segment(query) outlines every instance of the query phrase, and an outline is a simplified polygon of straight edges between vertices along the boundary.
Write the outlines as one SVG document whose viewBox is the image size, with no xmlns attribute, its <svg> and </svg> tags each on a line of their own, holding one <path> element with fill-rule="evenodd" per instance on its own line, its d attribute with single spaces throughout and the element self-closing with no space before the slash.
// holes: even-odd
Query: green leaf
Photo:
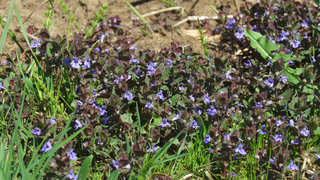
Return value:
<svg viewBox="0 0 320 180">
<path fill-rule="evenodd" d="M 116 168 L 116 170 L 114 170 L 108 178 L 108 180 L 117 180 L 118 178 L 119 172 Z"/>
<path fill-rule="evenodd" d="M 87 179 L 87 176 L 89 172 L 93 157 L 93 155 L 91 155 L 87 157 L 82 164 L 82 166 L 81 166 L 77 180 L 83 180 Z"/>
<path fill-rule="evenodd" d="M 267 39 L 259 33 L 252 31 L 248 30 L 245 28 L 243 28 L 246 38 L 247 36 L 250 40 L 250 43 L 251 47 L 257 50 L 263 58 L 267 59 L 268 58 L 274 62 L 274 60 L 272 52 L 273 51 L 281 47 L 278 45 Z"/>
<path fill-rule="evenodd" d="M 315 135 L 320 135 L 320 127 L 317 127 L 317 128 L 314 132 Z"/>
<path fill-rule="evenodd" d="M 132 118 L 132 114 L 131 113 L 127 113 L 125 114 L 121 114 L 120 117 L 122 121 L 127 123 L 132 124 L 133 122 Z"/>
<path fill-rule="evenodd" d="M 288 72 L 286 72 L 286 75 L 288 79 L 288 81 L 294 84 L 298 84 L 299 83 L 299 79 L 295 76 Z"/>
</svg>

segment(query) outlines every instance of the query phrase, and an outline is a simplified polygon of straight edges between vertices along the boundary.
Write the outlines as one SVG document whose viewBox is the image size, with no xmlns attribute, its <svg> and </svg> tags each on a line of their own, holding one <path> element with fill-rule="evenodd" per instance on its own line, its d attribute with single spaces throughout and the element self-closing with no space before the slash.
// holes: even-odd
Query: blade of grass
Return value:
<svg viewBox="0 0 320 180">
<path fill-rule="evenodd" d="M 139 111 L 138 102 L 136 102 L 136 109 L 138 121 L 138 126 L 139 134 L 139 138 L 141 135 L 141 122 L 140 115 Z"/>
<path fill-rule="evenodd" d="M 13 11 L 15 4 L 14 0 L 11 1 L 11 2 L 9 11 L 7 21 L 5 25 L 5 27 L 1 36 L 0 43 L 0 53 L 1 55 L 4 47 L 4 46 L 7 36 L 9 27 L 11 22 Z"/>
<path fill-rule="evenodd" d="M 151 33 L 155 33 L 154 32 L 151 27 L 148 23 L 142 16 L 131 4 L 132 3 L 126 2 L 127 5 L 134 13 L 143 23 L 143 24 L 147 26 L 147 27 Z"/>
<path fill-rule="evenodd" d="M 87 157 L 84 161 L 80 169 L 79 174 L 77 178 L 77 180 L 83 180 L 87 179 L 87 176 L 89 172 L 91 165 L 93 157 L 93 155 L 91 155 Z"/>
<path fill-rule="evenodd" d="M 116 168 L 116 170 L 114 170 L 108 178 L 108 180 L 117 180 L 118 178 L 119 172 Z"/>
</svg>

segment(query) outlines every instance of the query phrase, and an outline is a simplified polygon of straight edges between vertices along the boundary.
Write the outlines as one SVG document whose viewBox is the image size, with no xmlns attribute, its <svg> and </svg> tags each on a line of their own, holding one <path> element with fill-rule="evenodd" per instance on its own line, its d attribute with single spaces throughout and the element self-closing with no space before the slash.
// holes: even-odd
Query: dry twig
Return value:
<svg viewBox="0 0 320 180">
<path fill-rule="evenodd" d="M 213 17 L 207 16 L 190 16 L 180 21 L 173 25 L 174 28 L 181 25 L 182 24 L 188 21 L 197 21 L 198 19 L 201 20 L 216 20 L 220 18 L 217 16 L 211 16 Z M 233 18 L 233 15 L 228 15 L 225 17 L 229 18 Z"/>
</svg>

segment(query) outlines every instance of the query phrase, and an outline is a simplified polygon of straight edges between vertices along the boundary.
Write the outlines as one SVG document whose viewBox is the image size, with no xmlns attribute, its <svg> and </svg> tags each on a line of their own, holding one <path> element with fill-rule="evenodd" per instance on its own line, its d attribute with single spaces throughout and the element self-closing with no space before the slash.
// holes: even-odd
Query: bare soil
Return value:
<svg viewBox="0 0 320 180">
<path fill-rule="evenodd" d="M 194 35 L 197 29 L 194 29 L 195 31 L 185 31 L 190 30 L 190 26 L 183 25 L 170 29 L 167 28 L 149 35 L 143 35 L 137 28 L 133 28 L 132 20 L 135 16 L 126 4 L 127 1 L 133 4 L 138 11 L 143 14 L 166 8 L 164 3 L 162 3 L 158 0 L 143 0 L 139 1 L 135 0 L 111 0 L 107 1 L 103 0 L 63 0 L 67 4 L 67 8 L 75 15 L 75 20 L 71 28 L 71 34 L 82 32 L 90 23 L 104 3 L 109 3 L 108 11 L 105 15 L 105 17 L 111 17 L 117 15 L 119 15 L 122 21 L 122 26 L 132 30 L 132 36 L 136 41 L 138 49 L 148 49 L 159 50 L 163 47 L 169 46 L 173 42 L 179 42 L 184 46 L 191 46 L 194 50 L 198 52 L 202 49 L 198 35 Z M 236 3 L 239 6 L 243 4 L 245 0 L 176 0 L 177 6 L 184 7 L 184 13 L 174 12 L 180 15 L 171 20 L 169 16 L 167 20 L 174 24 L 183 19 L 189 16 L 216 16 L 217 14 L 210 8 L 210 4 L 220 11 L 228 12 L 230 14 L 234 14 L 237 12 Z M 47 10 L 48 2 L 45 0 L 15 0 L 16 4 L 25 26 L 34 25 L 39 29 L 43 28 L 43 23 L 46 19 L 45 14 Z M 52 18 L 54 25 L 50 33 L 54 37 L 57 35 L 66 35 L 68 28 L 68 18 L 64 15 L 63 10 L 60 6 L 57 0 L 54 4 L 54 14 Z M 10 6 L 11 0 L 0 0 L 0 15 L 6 18 Z M 161 14 L 146 18 L 147 20 L 153 28 L 157 26 L 157 19 Z M 17 47 L 8 37 L 5 52 L 9 52 Z M 13 30 L 19 27 L 19 25 L 16 17 L 13 18 L 10 29 Z M 210 26 L 214 26 L 215 21 L 210 21 Z"/>
</svg>

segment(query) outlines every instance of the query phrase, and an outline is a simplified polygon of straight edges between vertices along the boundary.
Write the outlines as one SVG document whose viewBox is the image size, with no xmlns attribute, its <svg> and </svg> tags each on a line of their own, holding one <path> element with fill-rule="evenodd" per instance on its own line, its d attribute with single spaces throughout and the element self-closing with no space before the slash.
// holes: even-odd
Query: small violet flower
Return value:
<svg viewBox="0 0 320 180">
<path fill-rule="evenodd" d="M 190 125 L 190 127 L 195 129 L 196 128 L 200 127 L 195 120 L 193 120 Z"/>
<path fill-rule="evenodd" d="M 80 69 L 81 62 L 80 61 L 78 57 L 74 57 L 72 62 L 70 63 L 71 67 L 78 69 Z"/>
<path fill-rule="evenodd" d="M 211 138 L 209 134 L 207 134 L 204 139 L 204 143 L 206 144 L 210 142 L 212 138 Z"/>
<path fill-rule="evenodd" d="M 0 82 L 0 90 L 3 89 L 5 89 L 5 87 L 4 87 L 2 82 Z"/>
<path fill-rule="evenodd" d="M 292 39 L 294 40 L 290 42 L 290 45 L 294 48 L 298 48 L 300 44 L 300 43 L 301 42 L 296 39 Z"/>
<path fill-rule="evenodd" d="M 294 171 L 299 170 L 298 166 L 292 163 L 295 161 L 291 160 L 290 161 L 290 162 L 288 166 L 287 165 L 286 169 L 290 169 Z"/>
<path fill-rule="evenodd" d="M 119 166 L 120 164 L 118 160 L 112 160 L 112 166 L 117 169 L 119 169 Z"/>
<path fill-rule="evenodd" d="M 271 87 L 275 86 L 274 85 L 274 80 L 272 78 L 269 78 L 263 82 L 268 86 Z"/>
<path fill-rule="evenodd" d="M 167 59 L 167 64 L 169 67 L 173 66 L 173 63 L 171 59 Z"/>
<path fill-rule="evenodd" d="M 302 135 L 306 137 L 309 136 L 310 132 L 310 131 L 305 128 L 307 127 L 302 128 L 302 130 L 300 132 Z"/>
<path fill-rule="evenodd" d="M 156 96 L 163 101 L 165 100 L 165 98 L 162 92 L 162 90 L 160 90 L 157 94 Z"/>
<path fill-rule="evenodd" d="M 235 20 L 234 18 L 230 18 L 227 23 L 226 28 L 228 29 L 232 29 L 236 26 L 234 26 L 236 21 Z"/>
<path fill-rule="evenodd" d="M 235 35 L 238 40 L 242 40 L 243 39 L 245 34 L 243 30 L 243 28 L 238 28 L 238 30 L 235 34 Z"/>
<path fill-rule="evenodd" d="M 31 43 L 30 47 L 33 48 L 39 47 L 41 45 L 39 41 L 37 39 L 33 39 L 31 42 Z"/>
<path fill-rule="evenodd" d="M 73 169 L 71 169 L 69 173 L 64 177 L 68 179 L 72 179 L 76 180 L 77 179 L 77 175 L 73 174 Z"/>
<path fill-rule="evenodd" d="M 47 141 L 43 146 L 41 150 L 41 151 L 45 152 L 49 152 L 52 148 L 51 142 L 49 141 Z"/>
<path fill-rule="evenodd" d="M 91 61 L 90 57 L 89 57 L 85 58 L 82 68 L 83 67 L 87 69 L 89 69 L 91 65 Z"/>
<path fill-rule="evenodd" d="M 129 101 L 133 99 L 133 94 L 129 91 L 131 90 L 129 90 L 125 92 L 124 98 L 125 98 Z"/>
<path fill-rule="evenodd" d="M 246 155 L 247 154 L 243 148 L 244 145 L 243 144 L 239 144 L 237 148 L 235 150 L 236 153 L 240 153 L 242 155 Z"/>
<path fill-rule="evenodd" d="M 35 135 L 40 136 L 41 131 L 40 128 L 37 127 L 32 130 L 32 134 Z"/>
<path fill-rule="evenodd" d="M 207 109 L 208 113 L 208 115 L 213 116 L 218 112 L 215 108 L 214 105 L 210 105 L 210 108 Z"/>
<path fill-rule="evenodd" d="M 207 104 L 211 102 L 210 98 L 208 93 L 207 92 L 204 96 L 204 103 Z"/>
<path fill-rule="evenodd" d="M 283 135 L 279 134 L 277 135 L 276 135 L 272 138 L 277 142 L 281 142 L 282 144 L 282 141 Z"/>
<path fill-rule="evenodd" d="M 261 125 L 261 129 L 259 129 L 256 131 L 260 133 L 258 134 L 267 134 L 267 132 L 265 130 L 265 125 Z"/>
<path fill-rule="evenodd" d="M 285 84 L 288 80 L 286 76 L 281 76 L 280 81 Z"/>
<path fill-rule="evenodd" d="M 277 121 L 276 122 L 276 126 L 278 127 L 284 123 L 280 120 L 279 120 Z"/>
<path fill-rule="evenodd" d="M 153 153 L 155 152 L 160 148 L 158 147 L 153 146 L 155 145 L 150 145 L 152 146 L 148 149 L 147 150 L 148 154 L 149 152 Z"/>
<path fill-rule="evenodd" d="M 148 102 L 147 102 L 145 106 L 145 108 L 152 109 L 154 106 L 152 103 Z"/>
<path fill-rule="evenodd" d="M 231 71 L 229 69 L 226 74 L 226 78 L 230 80 L 232 80 L 232 76 L 230 75 Z"/>
<path fill-rule="evenodd" d="M 165 118 L 163 119 L 162 120 L 162 121 L 159 125 L 159 126 L 164 127 L 171 125 L 168 123 L 166 118 Z"/>
<path fill-rule="evenodd" d="M 292 119 L 290 119 L 288 125 L 286 126 L 290 126 L 293 127 L 294 125 L 294 120 Z"/>
<path fill-rule="evenodd" d="M 51 119 L 50 120 L 50 124 L 53 125 L 57 123 L 57 119 L 53 119 L 55 118 Z"/>
<path fill-rule="evenodd" d="M 83 127 L 83 126 L 79 120 L 75 120 L 76 125 L 75 126 L 75 130 L 76 130 Z"/>
<path fill-rule="evenodd" d="M 75 152 L 73 152 L 74 148 L 70 148 L 67 153 L 67 154 L 69 157 L 71 161 L 77 160 L 77 157 Z"/>
</svg>

